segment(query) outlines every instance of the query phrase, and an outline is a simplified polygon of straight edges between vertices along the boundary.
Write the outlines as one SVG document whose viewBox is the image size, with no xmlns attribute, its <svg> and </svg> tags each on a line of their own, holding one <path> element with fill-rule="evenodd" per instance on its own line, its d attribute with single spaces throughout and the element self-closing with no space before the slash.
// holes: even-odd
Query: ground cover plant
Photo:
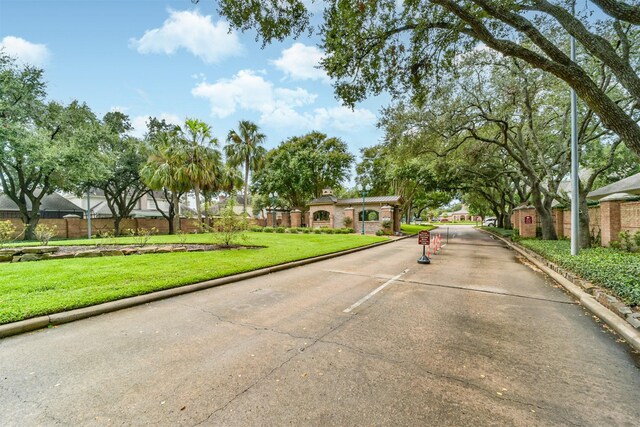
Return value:
<svg viewBox="0 0 640 427">
<path fill-rule="evenodd" d="M 577 274 L 583 278 L 611 290 L 628 303 L 632 305 L 640 305 L 640 254 L 620 251 L 615 249 L 599 247 L 584 249 L 576 256 L 570 256 L 570 240 L 545 241 L 533 239 L 523 239 L 519 243 L 555 263 Z"/>
<path fill-rule="evenodd" d="M 252 248 L 206 252 L 185 252 L 121 257 L 77 258 L 25 263 L 0 263 L 0 325 L 32 317 L 68 310 L 226 276 L 292 261 L 330 253 L 386 240 L 375 236 L 346 235 L 253 233 L 248 232 L 245 244 L 263 247 L 259 249 Z M 183 239 L 189 244 L 211 244 L 215 234 L 191 234 L 186 236 L 151 236 L 149 244 L 179 243 Z M 66 245 L 135 244 L 134 237 L 74 240 L 55 242 Z"/>
<path fill-rule="evenodd" d="M 508 229 L 493 227 L 481 226 L 480 229 L 508 238 L 513 236 L 514 234 L 514 230 L 512 229 Z"/>
</svg>

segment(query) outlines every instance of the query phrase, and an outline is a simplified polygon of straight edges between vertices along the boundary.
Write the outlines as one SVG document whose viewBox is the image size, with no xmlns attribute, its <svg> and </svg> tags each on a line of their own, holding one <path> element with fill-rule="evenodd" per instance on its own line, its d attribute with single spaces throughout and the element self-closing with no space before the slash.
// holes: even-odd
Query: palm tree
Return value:
<svg viewBox="0 0 640 427">
<path fill-rule="evenodd" d="M 266 150 L 261 145 L 266 139 L 266 135 L 260 132 L 258 126 L 250 121 L 244 120 L 239 122 L 238 131 L 230 130 L 227 137 L 227 144 L 224 148 L 228 163 L 235 167 L 244 165 L 244 174 L 243 213 L 247 212 L 249 173 L 258 171 L 262 167 L 266 154 Z"/>
<path fill-rule="evenodd" d="M 139 172 L 145 184 L 153 190 L 164 190 L 167 196 L 167 189 L 171 194 L 171 200 L 169 207 L 168 215 L 163 215 L 169 222 L 169 234 L 174 234 L 176 229 L 179 228 L 179 199 L 180 195 L 190 190 L 191 186 L 190 181 L 183 176 L 181 181 L 178 175 L 178 171 L 181 166 L 181 151 L 179 135 L 179 128 L 171 130 L 166 130 L 158 132 L 150 142 L 153 149 L 146 163 Z"/>
<path fill-rule="evenodd" d="M 200 200 L 200 193 L 202 188 L 210 186 L 215 183 L 220 174 L 221 164 L 221 155 L 219 151 L 213 147 L 218 146 L 218 141 L 211 136 L 211 127 L 204 122 L 197 119 L 187 119 L 185 122 L 185 129 L 182 133 L 182 140 L 181 149 L 177 156 L 183 164 L 178 170 L 177 175 L 178 179 L 183 180 L 188 180 L 194 190 L 196 202 L 196 209 L 198 220 L 202 222 L 202 216 Z"/>
</svg>

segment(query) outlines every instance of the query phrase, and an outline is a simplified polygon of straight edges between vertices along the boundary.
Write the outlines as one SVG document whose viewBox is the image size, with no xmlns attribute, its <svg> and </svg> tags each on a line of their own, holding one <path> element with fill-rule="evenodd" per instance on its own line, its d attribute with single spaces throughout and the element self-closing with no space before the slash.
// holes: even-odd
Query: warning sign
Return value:
<svg viewBox="0 0 640 427">
<path fill-rule="evenodd" d="M 421 245 L 429 245 L 430 243 L 430 232 L 427 230 L 422 230 L 419 232 L 418 239 L 418 244 Z"/>
</svg>

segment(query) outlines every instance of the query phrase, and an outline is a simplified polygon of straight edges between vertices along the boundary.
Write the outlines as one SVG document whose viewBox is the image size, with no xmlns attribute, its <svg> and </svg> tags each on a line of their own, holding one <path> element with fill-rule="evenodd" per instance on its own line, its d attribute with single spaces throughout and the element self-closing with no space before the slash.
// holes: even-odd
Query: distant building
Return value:
<svg viewBox="0 0 640 427">
<path fill-rule="evenodd" d="M 153 195 L 157 201 L 158 207 L 149 193 L 145 194 L 137 201 L 135 206 L 130 215 L 133 218 L 156 218 L 163 217 L 162 212 L 168 215 L 169 203 L 166 199 L 163 192 L 154 190 Z M 111 218 L 112 214 L 108 206 L 103 190 L 97 189 L 92 189 L 89 196 L 91 208 L 92 218 Z M 63 197 L 85 212 L 87 208 L 87 194 L 85 193 L 81 196 L 71 193 L 63 193 Z M 187 211 L 191 215 L 195 214 L 194 211 L 180 203 L 179 212 L 183 217 Z"/>
<path fill-rule="evenodd" d="M 42 198 L 39 211 L 41 219 L 60 219 L 67 215 L 76 215 L 84 218 L 84 211 L 77 206 L 66 199 L 59 194 L 53 193 Z M 19 209 L 16 203 L 4 194 L 0 194 L 0 219 L 20 218 L 20 214 Z M 30 201 L 27 199 L 27 207 L 30 211 L 32 206 Z"/>
<path fill-rule="evenodd" d="M 365 233 L 374 234 L 379 231 L 390 233 L 400 232 L 402 212 L 400 208 L 403 202 L 401 196 L 382 196 L 357 198 L 339 199 L 335 197 L 330 189 L 325 189 L 322 196 L 309 202 L 309 228 L 344 228 L 346 223 L 351 223 L 351 227 L 358 233 L 362 229 L 363 221 Z M 385 228 L 386 223 L 389 227 Z"/>
</svg>

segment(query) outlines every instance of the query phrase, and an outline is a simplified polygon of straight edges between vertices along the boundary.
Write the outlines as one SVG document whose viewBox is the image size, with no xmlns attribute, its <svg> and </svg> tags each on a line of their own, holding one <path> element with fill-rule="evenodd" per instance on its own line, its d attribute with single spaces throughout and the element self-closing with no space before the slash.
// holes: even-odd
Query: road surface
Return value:
<svg viewBox="0 0 640 427">
<path fill-rule="evenodd" d="M 456 426 L 517 425 L 637 426 L 640 422 L 640 372 L 636 355 L 553 283 L 518 260 L 515 254 L 500 243 L 470 227 L 450 227 L 449 244 L 427 265 L 416 264 L 421 251 L 414 238 L 318 263 L 35 332 L 0 340 L 0 426 L 60 425 L 212 425 L 233 426 L 266 425 Z"/>
</svg>

